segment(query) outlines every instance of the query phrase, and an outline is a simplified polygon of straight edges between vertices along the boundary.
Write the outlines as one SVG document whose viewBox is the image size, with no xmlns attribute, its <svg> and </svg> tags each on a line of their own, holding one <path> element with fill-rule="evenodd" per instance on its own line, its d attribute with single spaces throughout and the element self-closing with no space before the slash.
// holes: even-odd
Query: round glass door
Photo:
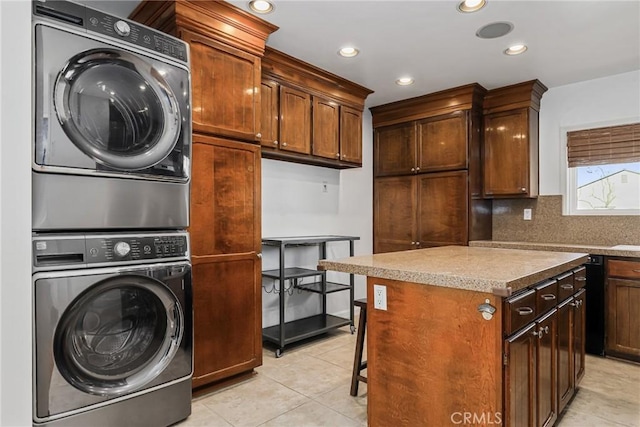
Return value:
<svg viewBox="0 0 640 427">
<path fill-rule="evenodd" d="M 149 63 L 127 52 L 111 49 L 93 49 L 72 57 L 56 78 L 54 93 L 54 104 L 58 120 L 67 135 L 80 150 L 100 164 L 117 169 L 131 171 L 149 168 L 160 162 L 172 152 L 178 139 L 180 131 L 180 112 L 176 97 L 160 72 Z"/>
<path fill-rule="evenodd" d="M 117 396 L 137 390 L 157 377 L 170 363 L 178 349 L 182 336 L 184 323 L 182 310 L 175 295 L 161 283 L 149 277 L 134 275 L 122 275 L 97 283 L 74 300 L 64 312 L 56 329 L 54 341 L 54 355 L 59 371 L 67 381 L 79 390 L 101 396 Z"/>
</svg>

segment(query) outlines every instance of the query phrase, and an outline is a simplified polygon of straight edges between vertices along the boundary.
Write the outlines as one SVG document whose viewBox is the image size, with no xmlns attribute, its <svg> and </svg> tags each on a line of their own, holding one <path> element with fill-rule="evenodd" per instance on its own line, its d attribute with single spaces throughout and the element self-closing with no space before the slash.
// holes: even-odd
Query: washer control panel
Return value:
<svg viewBox="0 0 640 427">
<path fill-rule="evenodd" d="M 37 235 L 33 237 L 34 268 L 39 270 L 47 268 L 82 267 L 117 264 L 133 264 L 167 260 L 188 259 L 189 255 L 188 233 L 184 232 L 157 234 L 119 234 L 83 235 L 66 234 L 62 235 Z"/>
</svg>

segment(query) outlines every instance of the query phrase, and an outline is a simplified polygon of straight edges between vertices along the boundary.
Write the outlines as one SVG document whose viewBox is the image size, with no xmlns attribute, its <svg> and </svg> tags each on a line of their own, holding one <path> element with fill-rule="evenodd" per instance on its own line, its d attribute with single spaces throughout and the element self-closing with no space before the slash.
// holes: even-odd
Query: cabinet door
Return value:
<svg viewBox="0 0 640 427">
<path fill-rule="evenodd" d="M 417 125 L 418 133 L 418 166 L 421 172 L 466 169 L 468 165 L 468 141 L 467 116 L 466 112 L 461 112 L 450 115 L 436 117 L 419 121 Z"/>
<path fill-rule="evenodd" d="M 535 400 L 536 392 L 535 388 L 536 338 L 533 334 L 537 324 L 532 323 L 518 333 L 505 340 L 505 350 L 506 362 L 504 379 L 505 383 L 504 393 L 505 397 L 505 403 L 504 426 L 535 426 Z"/>
<path fill-rule="evenodd" d="M 426 247 L 448 245 L 466 245 L 468 241 L 468 185 L 467 180 L 468 176 L 466 171 L 436 173 L 417 175 L 418 185 L 418 240 L 421 247 Z M 391 209 L 398 209 L 397 205 Z"/>
<path fill-rule="evenodd" d="M 410 249 L 415 249 L 417 231 L 415 218 L 416 214 L 416 181 L 414 176 L 405 176 L 403 177 L 393 177 L 379 178 L 374 181 L 374 253 L 398 251 Z"/>
<path fill-rule="evenodd" d="M 608 277 L 607 282 L 607 319 L 606 328 L 607 332 L 606 339 L 606 352 L 635 360 L 640 361 L 640 280 L 620 279 Z"/>
<path fill-rule="evenodd" d="M 280 129 L 279 133 L 280 137 L 279 144 L 281 150 L 289 151 L 306 154 L 310 154 L 311 128 L 311 96 L 307 93 L 283 86 L 280 86 Z"/>
<path fill-rule="evenodd" d="M 352 108 L 341 106 L 340 109 L 340 152 L 342 161 L 353 163 L 361 165 L 362 163 L 362 112 Z"/>
<path fill-rule="evenodd" d="M 261 137 L 261 145 L 267 147 L 274 148 L 278 148 L 278 125 L 279 113 L 278 94 L 279 86 L 275 81 L 263 80 L 261 83 L 261 127 L 260 131 Z"/>
<path fill-rule="evenodd" d="M 529 182 L 530 164 L 528 114 L 527 108 L 513 111 L 490 114 L 485 117 L 484 183 L 484 194 L 488 197 L 538 195 L 530 193 Z"/>
<path fill-rule="evenodd" d="M 192 254 L 198 256 L 238 253 L 259 252 L 261 247 L 260 162 L 260 146 L 201 136 L 194 134 L 192 168 L 190 230 Z"/>
<path fill-rule="evenodd" d="M 412 174 L 415 173 L 416 161 L 416 131 L 415 122 L 385 127 L 375 129 L 374 146 L 375 153 L 374 170 L 375 176 L 400 175 Z"/>
<path fill-rule="evenodd" d="M 556 339 L 557 329 L 557 312 L 554 308 L 550 313 L 546 315 L 536 323 L 537 331 L 536 360 L 536 427 L 548 427 L 553 425 L 556 420 L 558 415 L 557 404 L 557 382 L 556 378 L 557 366 L 557 343 Z"/>
<path fill-rule="evenodd" d="M 192 93 L 192 118 L 194 131 L 252 141 L 258 140 L 257 131 L 260 127 L 260 93 L 257 89 L 261 81 L 260 58 L 237 49 L 184 30 L 181 37 L 190 44 Z"/>
<path fill-rule="evenodd" d="M 574 371 L 574 383 L 576 388 L 583 378 L 585 371 L 585 364 L 586 314 L 585 304 L 587 303 L 586 298 L 586 290 L 582 289 L 574 296 L 573 315 L 573 349 Z M 637 330 L 638 339 L 640 340 L 640 330 Z M 640 298 L 635 302 L 640 304 Z"/>
<path fill-rule="evenodd" d="M 573 299 L 569 299 L 558 306 L 557 323 L 558 323 L 557 358 L 558 398 L 558 413 L 562 412 L 573 395 L 575 388 L 574 384 L 573 361 L 573 342 L 572 321 Z"/>
<path fill-rule="evenodd" d="M 248 254 L 193 257 L 194 345 L 194 363 L 193 388 L 208 384 L 252 369 L 262 364 L 261 305 L 261 285 L 260 276 L 261 264 L 255 253 Z"/>
<path fill-rule="evenodd" d="M 318 156 L 334 160 L 340 159 L 339 146 L 339 106 L 336 102 L 313 96 L 312 119 L 313 129 L 312 154 Z"/>
</svg>

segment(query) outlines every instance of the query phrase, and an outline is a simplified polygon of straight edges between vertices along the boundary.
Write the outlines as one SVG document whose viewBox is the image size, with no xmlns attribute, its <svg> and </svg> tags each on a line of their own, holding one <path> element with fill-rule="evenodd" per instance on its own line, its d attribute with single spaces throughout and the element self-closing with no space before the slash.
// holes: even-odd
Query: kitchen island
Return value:
<svg viewBox="0 0 640 427">
<path fill-rule="evenodd" d="M 584 268 L 580 266 L 587 260 L 587 254 L 450 246 L 320 261 L 319 268 L 368 276 L 367 285 L 368 422 L 370 426 L 407 425 L 504 425 L 509 426 L 552 425 L 573 394 L 584 372 L 584 291 L 580 289 L 584 280 Z"/>
</svg>

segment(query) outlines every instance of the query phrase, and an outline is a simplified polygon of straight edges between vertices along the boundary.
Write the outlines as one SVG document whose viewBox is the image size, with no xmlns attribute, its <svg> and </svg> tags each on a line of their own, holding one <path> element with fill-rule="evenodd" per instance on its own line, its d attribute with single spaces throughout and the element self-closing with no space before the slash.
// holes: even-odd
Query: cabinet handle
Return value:
<svg viewBox="0 0 640 427">
<path fill-rule="evenodd" d="M 344 159 L 347 159 L 347 156 L 346 155 L 342 155 L 343 160 Z"/>
<path fill-rule="evenodd" d="M 417 243 L 412 241 L 411 244 L 411 245 L 415 245 Z"/>
<path fill-rule="evenodd" d="M 285 143 L 284 141 L 281 145 L 286 147 L 287 145 L 286 141 Z"/>
<path fill-rule="evenodd" d="M 258 253 L 256 254 L 257 258 L 261 259 L 262 257 L 262 253 Z"/>
<path fill-rule="evenodd" d="M 639 273 L 640 273 L 640 269 L 632 269 L 632 272 Z"/>
<path fill-rule="evenodd" d="M 278 145 L 278 141 L 276 140 L 274 140 L 273 143 L 274 145 Z"/>
<path fill-rule="evenodd" d="M 529 315 L 533 313 L 533 309 L 529 307 L 520 307 L 516 309 L 516 310 L 519 315 L 524 316 Z"/>
<path fill-rule="evenodd" d="M 338 153 L 336 153 L 336 157 L 339 158 L 340 156 L 340 154 Z"/>
<path fill-rule="evenodd" d="M 574 286 L 569 284 L 565 284 L 561 285 L 561 288 L 565 290 L 573 290 L 574 288 Z"/>
<path fill-rule="evenodd" d="M 586 277 L 577 277 L 573 280 L 581 282 L 586 281 Z"/>
<path fill-rule="evenodd" d="M 411 172 L 415 172 L 415 168 L 411 168 Z"/>
<path fill-rule="evenodd" d="M 257 133 L 256 136 L 256 138 L 261 138 L 262 137 L 261 133 Z"/>
<path fill-rule="evenodd" d="M 523 187 L 519 190 L 524 193 L 525 192 L 527 191 L 525 187 Z"/>
<path fill-rule="evenodd" d="M 549 334 L 550 330 L 549 326 L 545 326 L 544 331 L 546 334 Z"/>
<path fill-rule="evenodd" d="M 420 167 L 416 167 L 416 171 L 420 171 Z"/>
<path fill-rule="evenodd" d="M 552 294 L 544 294 L 540 296 L 543 300 L 548 301 L 555 300 L 556 298 L 556 296 Z"/>
</svg>

